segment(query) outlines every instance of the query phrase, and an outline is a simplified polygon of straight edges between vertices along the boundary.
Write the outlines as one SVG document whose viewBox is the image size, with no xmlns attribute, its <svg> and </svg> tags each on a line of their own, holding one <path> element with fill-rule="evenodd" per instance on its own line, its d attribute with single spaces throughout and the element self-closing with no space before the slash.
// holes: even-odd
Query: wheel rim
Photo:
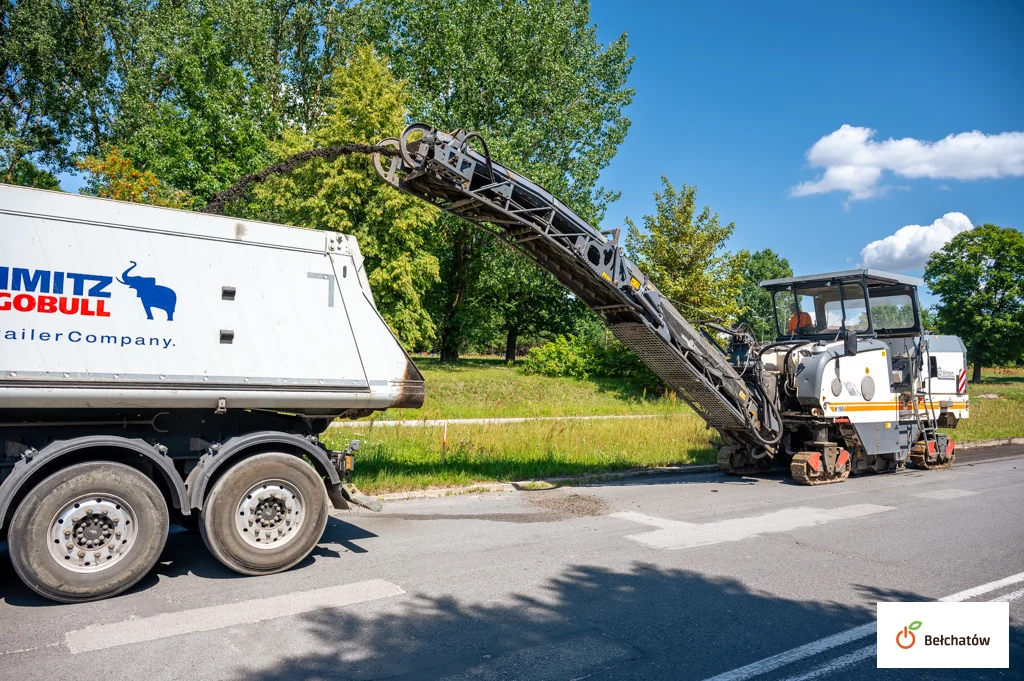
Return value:
<svg viewBox="0 0 1024 681">
<path fill-rule="evenodd" d="M 298 534 L 305 517 L 305 510 L 302 496 L 298 490 L 287 482 L 278 480 L 267 480 L 253 486 L 246 494 L 242 495 L 235 512 L 235 527 L 242 540 L 251 547 L 262 550 L 277 549 L 291 542 Z"/>
<path fill-rule="evenodd" d="M 58 565 L 70 571 L 80 573 L 90 573 L 103 571 L 122 561 L 135 545 L 138 534 L 138 525 L 136 515 L 131 506 L 119 497 L 105 493 L 94 493 L 77 498 L 65 505 L 50 523 L 48 541 L 50 554 Z"/>
</svg>

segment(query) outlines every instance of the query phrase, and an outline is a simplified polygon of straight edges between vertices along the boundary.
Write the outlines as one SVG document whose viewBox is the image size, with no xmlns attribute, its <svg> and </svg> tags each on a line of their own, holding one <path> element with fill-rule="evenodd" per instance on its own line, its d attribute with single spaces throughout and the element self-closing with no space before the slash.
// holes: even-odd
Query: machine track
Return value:
<svg viewBox="0 0 1024 681">
<path fill-rule="evenodd" d="M 927 442 L 927 446 L 924 441 L 920 441 L 912 447 L 909 459 L 914 468 L 924 470 L 928 470 L 947 469 L 951 467 L 955 460 L 956 455 L 954 442 L 946 454 L 936 452 L 934 441 Z"/>
<path fill-rule="evenodd" d="M 843 482 L 849 477 L 851 466 L 849 460 L 845 461 L 842 466 L 836 466 L 834 472 L 829 472 L 824 462 L 822 453 L 805 451 L 794 454 L 790 467 L 792 477 L 797 484 L 810 485 L 819 485 Z"/>
<path fill-rule="evenodd" d="M 752 459 L 747 453 L 745 445 L 723 445 L 718 452 L 717 464 L 720 471 L 728 475 L 746 475 L 764 473 L 771 468 L 773 460 L 766 456 L 760 459 Z"/>
</svg>

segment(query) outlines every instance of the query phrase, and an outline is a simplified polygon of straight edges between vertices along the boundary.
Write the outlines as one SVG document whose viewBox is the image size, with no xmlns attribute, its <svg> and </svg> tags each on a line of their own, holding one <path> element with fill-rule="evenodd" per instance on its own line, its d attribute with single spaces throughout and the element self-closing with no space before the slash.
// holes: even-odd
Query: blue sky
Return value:
<svg viewBox="0 0 1024 681">
<path fill-rule="evenodd" d="M 654 210 L 652 195 L 664 174 L 675 184 L 697 184 L 700 204 L 709 204 L 724 221 L 737 223 L 730 249 L 771 247 L 788 258 L 798 274 L 849 268 L 860 263 L 862 248 L 908 225 L 930 226 L 947 213 L 964 213 L 974 225 L 986 222 L 1024 228 L 1024 137 L 962 138 L 946 148 L 923 144 L 976 130 L 988 137 L 1024 129 L 1024 2 L 945 3 L 877 2 L 692 3 L 594 0 L 592 16 L 605 43 L 627 31 L 635 63 L 630 84 L 638 91 L 628 113 L 633 122 L 627 140 L 601 179 L 606 187 L 622 191 L 622 198 L 610 207 L 602 227 L 610 228 Z M 861 168 L 847 190 L 792 196 L 795 186 L 821 179 L 828 163 L 864 162 L 864 148 L 881 171 Z M 813 168 L 806 155 L 813 144 L 845 125 L 876 130 L 872 139 L 855 130 L 819 150 L 825 165 Z M 909 233 L 911 252 L 937 240 L 936 227 Z M 1003 175 L 999 178 L 961 179 L 942 175 Z M 889 138 L 919 140 L 890 148 Z M 906 273 L 920 275 L 920 268 L 909 267 Z M 851 191 L 869 197 L 851 199 Z"/>
</svg>

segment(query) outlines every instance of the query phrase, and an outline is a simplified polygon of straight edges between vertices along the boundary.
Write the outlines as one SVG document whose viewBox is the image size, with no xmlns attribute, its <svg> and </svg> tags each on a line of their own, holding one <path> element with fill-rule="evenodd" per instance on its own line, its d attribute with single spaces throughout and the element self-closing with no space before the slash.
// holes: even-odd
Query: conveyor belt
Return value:
<svg viewBox="0 0 1024 681">
<path fill-rule="evenodd" d="M 617 241 L 596 229 L 540 186 L 490 159 L 482 136 L 461 130 L 449 135 L 422 124 L 413 124 L 404 131 L 401 139 L 386 139 L 380 144 L 400 149 L 399 157 L 374 156 L 376 171 L 385 181 L 448 212 L 472 222 L 523 252 L 573 292 L 580 300 L 597 313 L 614 334 L 686 401 L 707 423 L 744 441 L 756 442 L 750 432 L 750 415 L 760 411 L 749 387 L 728 362 L 725 356 L 694 329 L 636 266 L 624 254 Z M 478 140 L 482 154 L 469 145 Z"/>
</svg>

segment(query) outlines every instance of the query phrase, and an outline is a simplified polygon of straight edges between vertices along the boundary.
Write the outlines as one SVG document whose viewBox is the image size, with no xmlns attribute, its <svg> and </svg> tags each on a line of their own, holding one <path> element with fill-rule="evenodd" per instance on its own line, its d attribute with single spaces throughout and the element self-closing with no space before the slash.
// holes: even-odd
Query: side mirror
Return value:
<svg viewBox="0 0 1024 681">
<path fill-rule="evenodd" d="M 846 329 L 843 336 L 844 344 L 844 354 L 847 356 L 853 356 L 857 354 L 858 350 L 858 339 L 856 331 L 850 329 Z"/>
</svg>

